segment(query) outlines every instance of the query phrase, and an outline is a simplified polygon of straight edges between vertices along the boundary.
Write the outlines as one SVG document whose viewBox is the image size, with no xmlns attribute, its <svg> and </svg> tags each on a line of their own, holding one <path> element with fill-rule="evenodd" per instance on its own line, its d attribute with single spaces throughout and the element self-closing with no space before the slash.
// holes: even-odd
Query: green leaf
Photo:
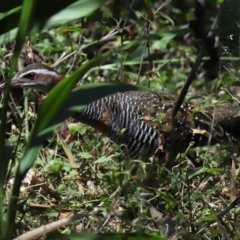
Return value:
<svg viewBox="0 0 240 240">
<path fill-rule="evenodd" d="M 76 2 L 63 9 L 63 10 L 51 17 L 45 24 L 44 29 L 48 28 L 52 28 L 52 27 L 61 25 L 68 22 L 81 18 L 96 10 L 97 9 L 107 1 L 105 0 L 80 0 Z"/>
<path fill-rule="evenodd" d="M 57 189 L 58 192 L 61 192 L 66 190 L 67 186 L 64 184 L 60 184 Z"/>
<path fill-rule="evenodd" d="M 80 125 L 77 123 L 71 123 L 69 124 L 68 125 L 69 133 L 73 135 L 74 134 L 78 132 L 80 128 Z"/>
<path fill-rule="evenodd" d="M 112 159 L 112 155 L 108 156 L 103 156 L 99 158 L 99 159 L 94 162 L 95 163 L 102 163 L 110 161 Z"/>
<path fill-rule="evenodd" d="M 162 12 L 160 12 L 160 15 L 168 21 L 169 21 L 169 24 L 170 22 L 172 26 L 174 26 L 174 22 L 172 18 L 171 18 L 167 15 Z"/>
<path fill-rule="evenodd" d="M 106 0 L 71 0 L 73 1 L 63 0 L 59 1 L 54 4 L 49 4 L 49 0 L 34 0 L 36 7 L 34 12 L 33 10 L 29 13 L 33 13 L 33 18 L 30 22 L 32 30 L 30 34 L 33 34 L 37 32 L 42 29 L 47 29 L 52 27 L 61 25 L 68 22 L 78 19 L 85 16 L 94 11 L 106 2 Z M 0 44 L 2 44 L 14 40 L 16 35 L 18 23 L 22 7 L 17 7 L 0 15 L 0 26 L 1 24 L 0 33 L 1 37 L 0 40 Z M 44 9 L 44 11 L 39 11 L 39 9 Z"/>
<path fill-rule="evenodd" d="M 59 173 L 62 168 L 63 164 L 63 163 L 60 159 L 57 159 L 50 161 L 48 165 L 47 170 L 49 173 Z"/>
<path fill-rule="evenodd" d="M 81 158 L 88 160 L 89 159 L 93 159 L 93 157 L 90 153 L 86 152 L 82 152 L 78 153 L 78 156 Z"/>
<path fill-rule="evenodd" d="M 187 175 L 189 180 L 190 179 L 194 177 L 203 173 L 207 173 L 205 172 L 209 173 L 214 174 L 212 175 L 217 174 L 215 173 L 219 171 L 219 169 L 218 168 L 214 168 L 210 169 L 205 167 L 199 167 L 201 168 L 192 169 L 188 170 Z"/>
</svg>

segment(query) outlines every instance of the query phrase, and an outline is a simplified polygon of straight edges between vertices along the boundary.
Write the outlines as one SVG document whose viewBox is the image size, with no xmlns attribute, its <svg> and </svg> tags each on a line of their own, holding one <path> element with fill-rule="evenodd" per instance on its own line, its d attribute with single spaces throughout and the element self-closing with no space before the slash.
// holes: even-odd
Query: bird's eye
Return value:
<svg viewBox="0 0 240 240">
<path fill-rule="evenodd" d="M 36 74 L 32 72 L 30 73 L 26 75 L 25 74 L 25 78 L 27 78 L 31 80 L 35 80 L 34 79 L 36 75 Z"/>
</svg>

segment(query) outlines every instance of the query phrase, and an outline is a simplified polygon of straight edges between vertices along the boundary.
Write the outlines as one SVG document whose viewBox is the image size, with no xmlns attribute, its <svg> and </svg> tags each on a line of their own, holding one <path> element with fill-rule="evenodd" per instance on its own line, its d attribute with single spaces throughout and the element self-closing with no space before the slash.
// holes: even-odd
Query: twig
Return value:
<svg viewBox="0 0 240 240">
<path fill-rule="evenodd" d="M 174 137 L 176 122 L 176 121 L 175 117 L 181 106 L 184 100 L 190 86 L 195 78 L 197 70 L 199 67 L 201 63 L 203 57 L 205 53 L 205 45 L 203 44 L 195 62 L 193 65 L 188 77 L 183 87 L 173 110 L 172 117 L 172 129 L 171 148 L 171 153 L 173 152 L 175 140 Z M 225 5 L 226 1 L 227 0 L 225 0 L 220 7 L 220 8 L 216 17 L 211 27 L 211 31 L 209 32 L 207 36 L 209 37 L 213 36 L 215 30 L 221 13 Z M 172 153 L 170 156 L 170 162 L 172 159 Z"/>
</svg>

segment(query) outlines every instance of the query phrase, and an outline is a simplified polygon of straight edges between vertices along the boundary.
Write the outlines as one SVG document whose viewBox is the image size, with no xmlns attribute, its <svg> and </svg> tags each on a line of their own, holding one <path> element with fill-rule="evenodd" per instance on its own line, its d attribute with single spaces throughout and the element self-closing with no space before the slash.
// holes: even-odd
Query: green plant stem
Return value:
<svg viewBox="0 0 240 240">
<path fill-rule="evenodd" d="M 16 38 L 16 43 L 13 56 L 11 60 L 10 69 L 10 76 L 12 76 L 17 65 L 19 55 L 23 44 L 28 33 L 30 28 L 31 18 L 34 9 L 35 1 L 29 0 L 24 0 L 22 7 L 21 15 L 19 23 L 19 27 L 18 32 Z M 22 181 L 19 181 L 18 174 L 16 174 L 12 192 L 9 203 L 6 222 L 6 227 L 4 227 L 2 221 L 0 224 L 3 229 L 0 229 L 2 233 L 4 239 L 10 239 L 12 238 L 15 221 L 16 211 L 16 206 L 21 184 Z M 6 115 L 8 104 L 9 94 L 10 82 L 10 78 L 6 85 L 6 88 L 4 94 L 4 100 L 1 126 L 0 145 L 0 152 L 5 145 L 5 140 L 3 135 L 6 132 L 1 130 L 5 129 L 6 121 Z M 0 202 L 2 203 L 3 197 Z"/>
</svg>

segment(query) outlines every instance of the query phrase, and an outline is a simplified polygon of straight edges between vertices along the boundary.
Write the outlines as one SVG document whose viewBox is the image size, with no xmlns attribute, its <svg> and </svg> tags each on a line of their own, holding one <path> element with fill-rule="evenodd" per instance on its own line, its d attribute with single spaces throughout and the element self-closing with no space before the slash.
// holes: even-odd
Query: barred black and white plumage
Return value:
<svg viewBox="0 0 240 240">
<path fill-rule="evenodd" d="M 210 144 L 222 143 L 226 145 L 238 145 L 240 138 L 240 107 L 228 103 L 220 104 L 215 107 L 205 108 L 186 102 L 182 104 L 175 117 L 175 128 L 172 132 L 172 112 L 175 106 L 177 99 L 175 95 L 160 91 L 131 91 L 133 92 L 120 93 L 114 94 L 103 98 L 88 105 L 81 111 L 74 113 L 72 117 L 94 128 L 110 137 L 116 143 L 126 145 L 127 153 L 130 158 L 134 158 L 138 157 L 145 159 L 153 155 L 157 155 L 160 159 L 168 151 L 184 152 L 191 142 L 194 142 L 194 146 L 202 146 Z M 11 83 L 11 87 L 33 88 L 46 93 L 60 81 L 65 78 L 51 68 L 39 63 L 35 63 L 28 66 L 16 74 Z M 4 87 L 3 83 L 0 88 Z"/>
<path fill-rule="evenodd" d="M 80 112 L 75 114 L 74 118 L 95 128 L 107 135 L 115 142 L 119 144 L 126 144 L 128 154 L 130 158 L 140 157 L 144 159 L 153 155 L 162 156 L 162 153 L 171 150 L 171 140 L 173 136 L 171 131 L 172 125 L 172 112 L 177 99 L 175 95 L 160 91 L 144 92 L 146 91 L 131 91 L 133 92 L 119 93 L 105 97 L 89 105 Z M 220 143 L 229 144 L 236 144 L 237 140 L 240 136 L 240 132 L 237 132 L 233 123 L 239 120 L 240 107 L 236 107 L 229 103 L 222 104 L 211 108 L 199 109 L 194 105 L 185 102 L 180 108 L 176 116 L 176 124 L 174 134 L 174 150 L 183 151 L 189 146 L 190 142 L 194 142 L 194 146 L 203 146 L 209 143 L 212 144 Z"/>
</svg>

